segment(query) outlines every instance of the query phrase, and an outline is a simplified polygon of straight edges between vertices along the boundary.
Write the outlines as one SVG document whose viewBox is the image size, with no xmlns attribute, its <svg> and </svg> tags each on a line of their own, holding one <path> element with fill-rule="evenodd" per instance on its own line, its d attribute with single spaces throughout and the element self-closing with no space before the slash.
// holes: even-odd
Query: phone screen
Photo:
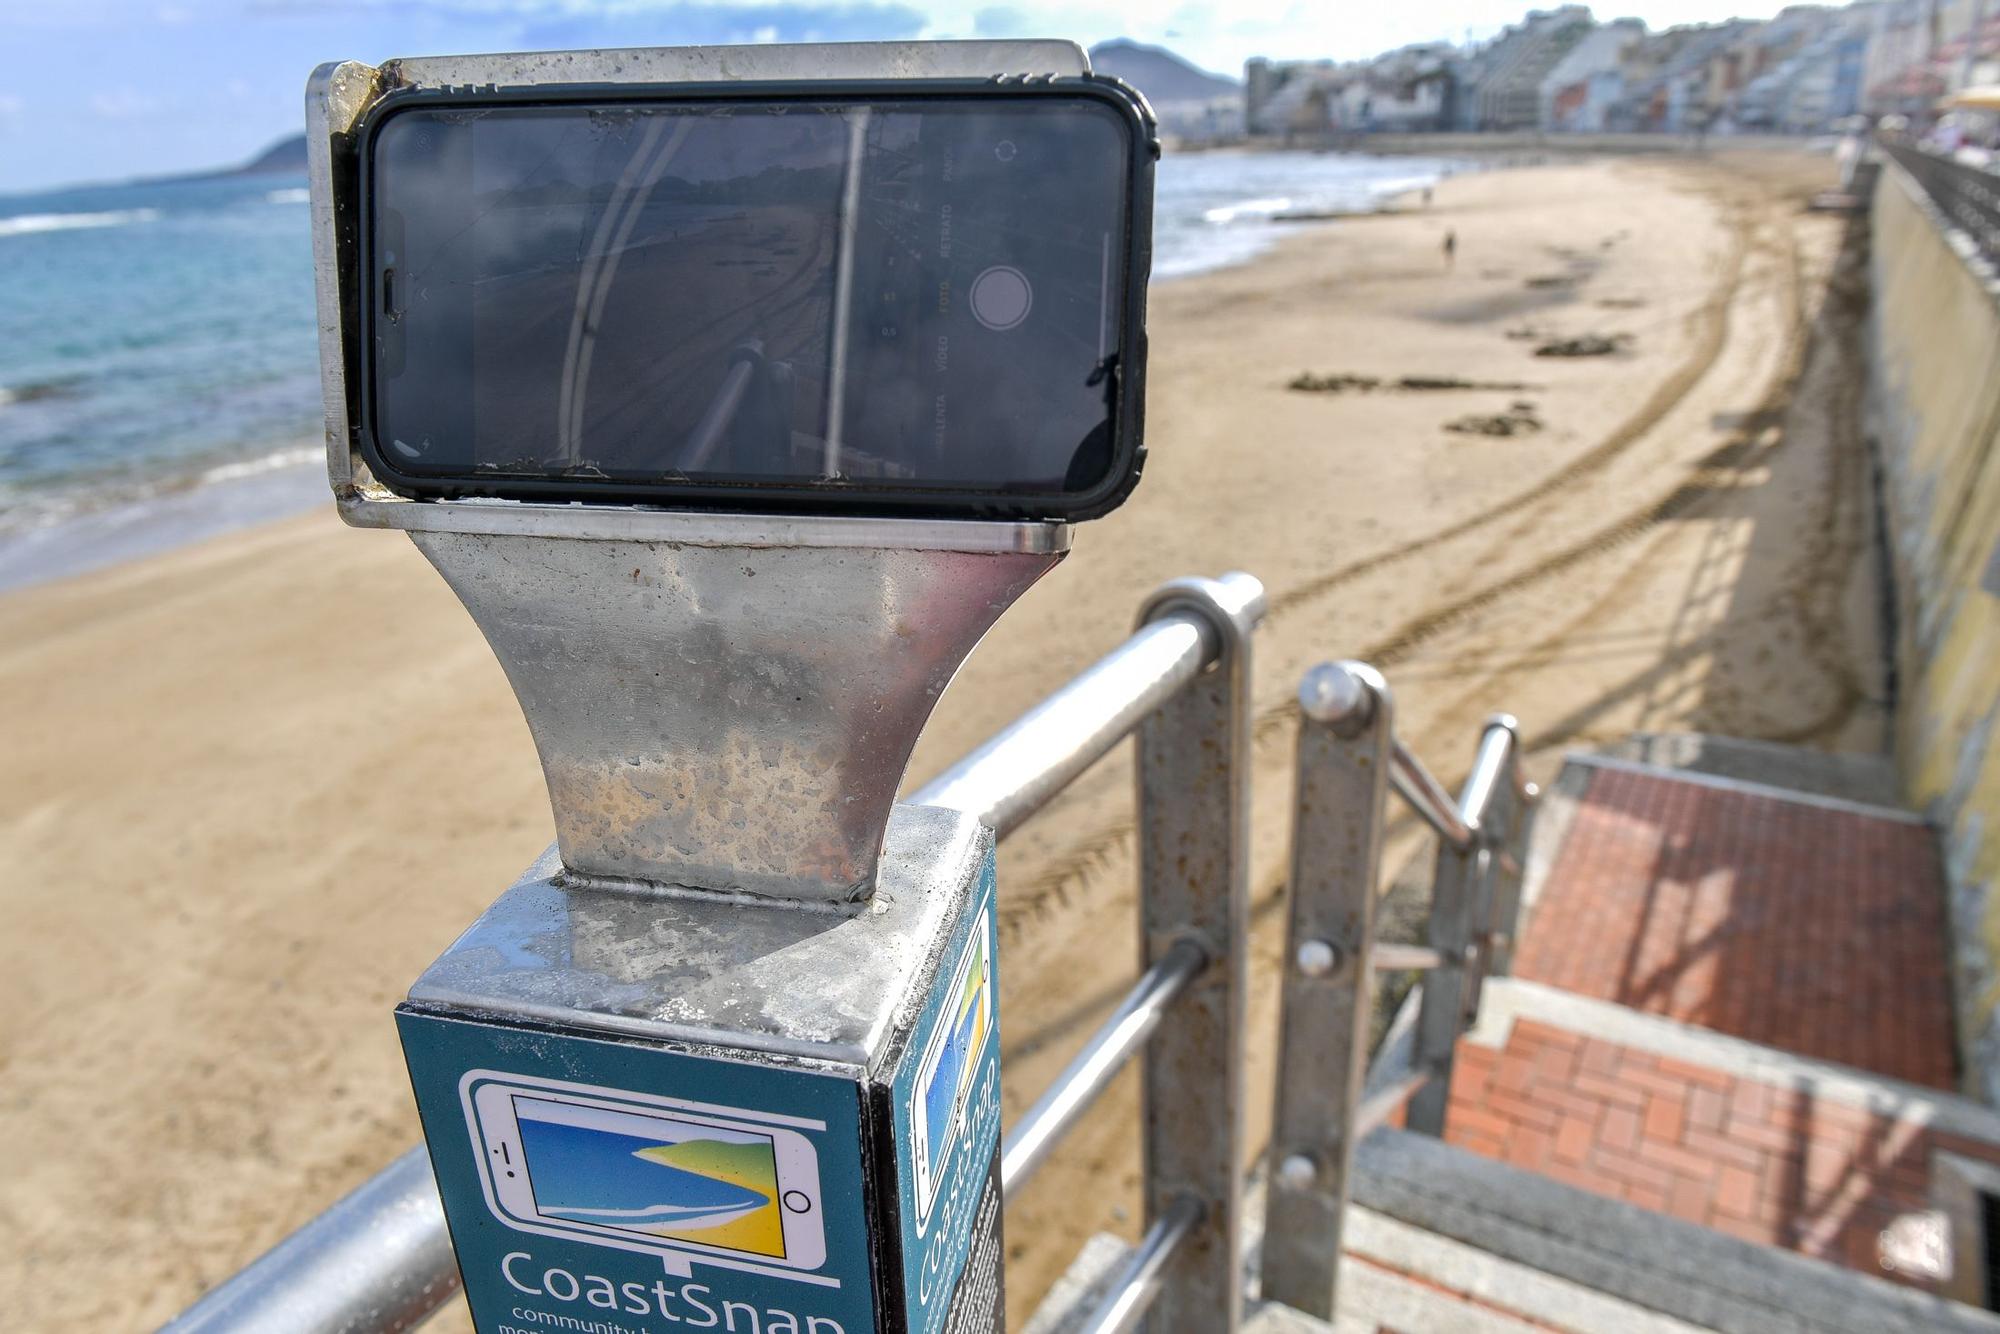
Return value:
<svg viewBox="0 0 2000 1334">
<path fill-rule="evenodd" d="M 1037 96 L 403 107 L 377 124 L 369 150 L 370 450 L 389 478 L 473 489 L 716 486 L 800 492 L 1042 498 L 1061 503 L 1116 488 L 1136 446 L 1118 433 L 1120 362 L 1125 354 L 1135 151 L 1130 115 L 1099 96 Z"/>
<path fill-rule="evenodd" d="M 511 1099 L 536 1214 L 551 1221 L 584 1224 L 688 1242 L 778 1260 L 787 1258 L 777 1148 L 771 1135 L 673 1117 L 632 1113 L 516 1094 Z"/>
</svg>

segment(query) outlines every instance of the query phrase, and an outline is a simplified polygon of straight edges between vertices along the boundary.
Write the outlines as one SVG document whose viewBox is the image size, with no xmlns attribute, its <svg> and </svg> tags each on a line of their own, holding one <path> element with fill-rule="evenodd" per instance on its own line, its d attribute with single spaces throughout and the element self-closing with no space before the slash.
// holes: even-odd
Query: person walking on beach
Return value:
<svg viewBox="0 0 2000 1334">
<path fill-rule="evenodd" d="M 1455 267 L 1456 237 L 1455 230 L 1447 230 L 1444 237 L 1442 248 L 1445 270 L 1450 273 Z"/>
</svg>

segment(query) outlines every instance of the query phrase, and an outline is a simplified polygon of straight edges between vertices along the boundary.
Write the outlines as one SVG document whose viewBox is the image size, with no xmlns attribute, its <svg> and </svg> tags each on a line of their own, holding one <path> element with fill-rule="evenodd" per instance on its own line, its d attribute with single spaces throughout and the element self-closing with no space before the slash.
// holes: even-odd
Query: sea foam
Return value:
<svg viewBox="0 0 2000 1334">
<path fill-rule="evenodd" d="M 159 210 L 150 208 L 84 213 L 61 213 L 27 214 L 0 219 L 0 237 L 5 237 L 77 229 L 115 227 L 154 221 L 160 216 Z"/>
</svg>

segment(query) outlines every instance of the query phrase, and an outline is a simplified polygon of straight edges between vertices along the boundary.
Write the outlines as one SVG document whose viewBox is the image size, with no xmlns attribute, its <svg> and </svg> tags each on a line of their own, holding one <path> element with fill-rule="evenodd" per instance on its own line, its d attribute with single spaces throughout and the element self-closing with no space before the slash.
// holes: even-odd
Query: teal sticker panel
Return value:
<svg viewBox="0 0 2000 1334">
<path fill-rule="evenodd" d="M 452 1018 L 404 1008 L 398 1021 L 429 1148 L 479 1334 L 557 1329 L 627 1334 L 709 1329 L 739 1334 L 875 1334 L 875 1289 L 864 1186 L 860 1086 L 850 1079 L 796 1068 L 711 1059 L 631 1043 Z"/>
<path fill-rule="evenodd" d="M 898 1161 L 898 1208 L 905 1304 L 910 1334 L 998 1329 L 1000 1320 L 999 1265 L 1000 1202 L 997 1163 L 1001 1114 L 995 865 L 990 852 L 969 910 L 962 915 L 943 954 L 938 975 L 891 1082 L 891 1114 Z"/>
</svg>

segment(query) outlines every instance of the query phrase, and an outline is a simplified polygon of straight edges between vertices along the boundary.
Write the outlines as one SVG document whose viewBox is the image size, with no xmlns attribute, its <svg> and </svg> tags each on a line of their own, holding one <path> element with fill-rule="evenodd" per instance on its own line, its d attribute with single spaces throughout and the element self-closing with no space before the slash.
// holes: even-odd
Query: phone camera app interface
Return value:
<svg viewBox="0 0 2000 1334">
<path fill-rule="evenodd" d="M 545 1219 L 607 1227 L 774 1259 L 786 1257 L 783 1211 L 809 1212 L 813 1203 L 802 1191 L 781 1191 L 775 1144 L 769 1135 L 693 1121 L 620 1112 L 516 1095 L 513 1102 L 536 1211 Z"/>
</svg>

